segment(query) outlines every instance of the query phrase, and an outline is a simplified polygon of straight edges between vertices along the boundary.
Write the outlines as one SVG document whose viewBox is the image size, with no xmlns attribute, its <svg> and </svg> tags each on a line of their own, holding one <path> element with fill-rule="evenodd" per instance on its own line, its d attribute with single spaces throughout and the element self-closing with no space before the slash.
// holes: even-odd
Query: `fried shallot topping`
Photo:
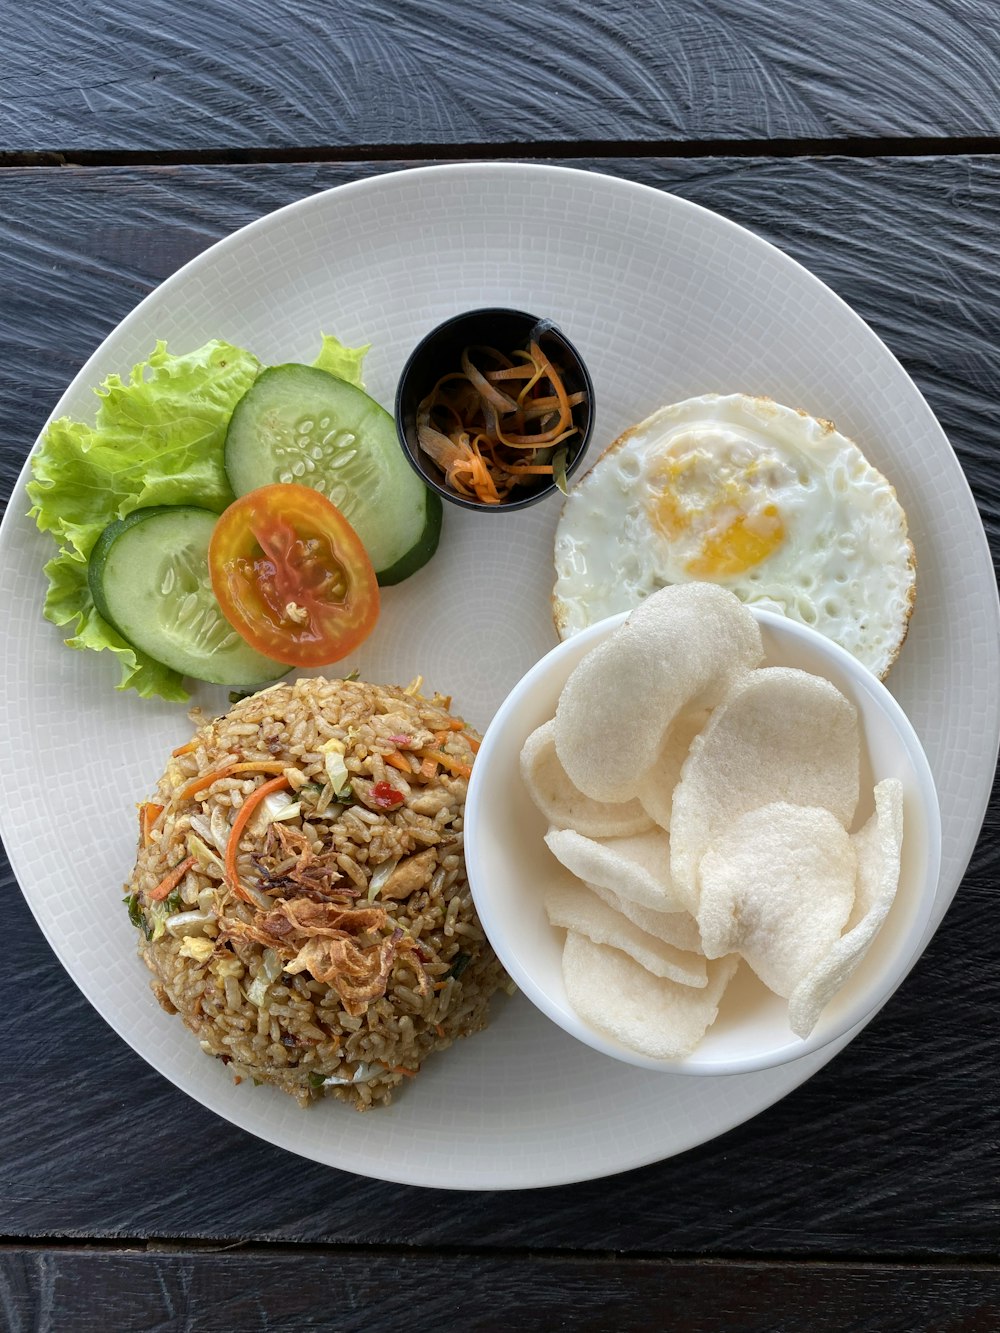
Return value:
<svg viewBox="0 0 1000 1333">
<path fill-rule="evenodd" d="M 416 942 L 397 928 L 388 937 L 376 938 L 388 925 L 384 907 L 348 907 L 334 903 L 300 899 L 279 899 L 270 911 L 256 913 L 251 923 L 235 917 L 226 924 L 225 938 L 252 940 L 275 951 L 283 961 L 283 970 L 290 975 L 307 972 L 316 980 L 331 985 L 338 993 L 346 1011 L 353 1016 L 362 1016 L 371 1002 L 384 996 L 396 957 L 408 952 L 421 994 L 429 993 L 430 986 Z"/>
<path fill-rule="evenodd" d="M 354 899 L 361 895 L 362 890 L 354 884 L 339 884 L 345 877 L 336 862 L 336 852 L 332 851 L 320 854 L 314 852 L 308 838 L 300 830 L 273 822 L 268 828 L 262 855 L 253 859 L 260 876 L 259 888 L 265 893 L 294 887 L 296 891 L 323 900 L 334 898 Z M 294 858 L 294 864 L 288 863 Z"/>
<path fill-rule="evenodd" d="M 374 949 L 362 950 L 347 936 L 340 938 L 315 936 L 308 940 L 295 959 L 284 968 L 289 973 L 308 971 L 315 979 L 332 985 L 341 997 L 345 1010 L 353 1016 L 363 1015 L 371 1002 L 382 997 L 385 993 L 394 962 L 399 953 L 415 951 L 415 942 L 398 929 Z M 422 969 L 415 961 L 415 968 L 418 978 L 423 980 L 422 990 L 429 987 Z"/>
</svg>

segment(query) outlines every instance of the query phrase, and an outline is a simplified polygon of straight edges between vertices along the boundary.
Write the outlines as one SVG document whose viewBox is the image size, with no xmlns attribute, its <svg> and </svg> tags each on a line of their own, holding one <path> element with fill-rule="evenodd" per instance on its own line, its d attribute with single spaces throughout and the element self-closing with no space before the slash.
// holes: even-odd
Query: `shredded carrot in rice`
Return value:
<svg viewBox="0 0 1000 1333">
<path fill-rule="evenodd" d="M 189 856 L 172 869 L 154 888 L 145 895 L 149 901 L 153 902 L 165 899 L 174 890 L 184 877 L 189 869 L 195 864 L 194 856 Z"/>
<path fill-rule="evenodd" d="M 384 756 L 385 763 L 410 776 L 414 775 L 411 764 L 398 750 Z"/>
<path fill-rule="evenodd" d="M 139 805 L 139 818 L 140 842 L 142 847 L 148 847 L 152 841 L 151 832 L 156 820 L 165 807 L 154 802 L 146 802 Z"/>
<path fill-rule="evenodd" d="M 254 906 L 258 905 L 241 884 L 238 877 L 237 860 L 240 841 L 248 823 L 254 812 L 269 793 L 288 788 L 290 784 L 288 778 L 283 774 L 264 783 L 246 798 L 233 823 L 226 847 L 224 866 L 226 883 L 236 895 Z"/>
<path fill-rule="evenodd" d="M 428 758 L 433 760 L 455 776 L 466 778 L 471 777 L 472 770 L 471 766 L 456 759 L 442 751 L 432 750 L 426 752 Z"/>
<path fill-rule="evenodd" d="M 171 752 L 172 757 L 177 757 L 194 752 L 197 748 L 198 743 L 196 739 L 192 740 L 178 747 Z"/>
<path fill-rule="evenodd" d="M 199 776 L 190 781 L 178 794 L 178 799 L 183 801 L 192 798 L 218 780 L 244 772 L 283 773 L 287 765 L 277 761 L 246 761 L 226 765 L 221 768 Z"/>
</svg>

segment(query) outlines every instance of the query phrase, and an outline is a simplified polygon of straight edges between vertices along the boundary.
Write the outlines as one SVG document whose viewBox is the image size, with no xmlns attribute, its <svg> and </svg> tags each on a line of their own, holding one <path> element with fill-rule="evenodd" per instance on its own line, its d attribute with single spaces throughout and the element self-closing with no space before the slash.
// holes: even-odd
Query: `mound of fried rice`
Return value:
<svg viewBox="0 0 1000 1333">
<path fill-rule="evenodd" d="M 140 807 L 140 848 L 126 897 L 160 1004 L 181 1016 L 208 1054 L 224 1061 L 235 1078 L 274 1084 L 304 1104 L 329 1093 L 363 1110 L 389 1101 L 394 1088 L 419 1070 L 426 1056 L 485 1026 L 490 995 L 507 981 L 475 916 L 463 858 L 463 815 L 467 781 L 479 741 L 438 695 L 429 700 L 410 689 L 305 677 L 266 689 L 199 727 L 192 741 L 176 750 L 154 796 Z"/>
</svg>

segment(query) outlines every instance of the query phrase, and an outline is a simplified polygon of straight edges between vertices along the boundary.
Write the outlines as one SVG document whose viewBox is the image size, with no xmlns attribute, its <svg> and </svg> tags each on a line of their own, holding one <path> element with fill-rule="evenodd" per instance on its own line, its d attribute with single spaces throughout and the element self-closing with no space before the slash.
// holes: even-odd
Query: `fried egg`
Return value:
<svg viewBox="0 0 1000 1333">
<path fill-rule="evenodd" d="M 832 424 L 759 396 L 708 394 L 664 407 L 614 441 L 568 496 L 556 531 L 554 617 L 562 639 L 612 614 L 631 609 L 659 587 L 694 580 L 717 582 L 749 604 L 775 611 L 817 629 L 843 646 L 880 677 L 886 676 L 905 638 L 914 598 L 915 564 L 904 512 L 891 485 Z"/>
</svg>

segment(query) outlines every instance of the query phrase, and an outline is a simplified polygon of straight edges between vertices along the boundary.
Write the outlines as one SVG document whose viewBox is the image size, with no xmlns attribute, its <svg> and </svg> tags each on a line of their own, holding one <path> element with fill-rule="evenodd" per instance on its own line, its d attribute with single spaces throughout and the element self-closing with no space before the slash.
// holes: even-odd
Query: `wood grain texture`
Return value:
<svg viewBox="0 0 1000 1333">
<path fill-rule="evenodd" d="M 643 1255 L 996 1258 L 998 1236 L 1000 932 L 994 929 L 1000 848 L 1000 805 L 995 798 L 971 869 L 938 937 L 893 1002 L 829 1068 L 758 1119 L 683 1157 L 609 1180 L 530 1194 L 441 1194 L 353 1178 L 291 1157 L 228 1126 L 177 1092 L 130 1051 L 93 1012 L 55 961 L 9 876 L 2 881 L 8 966 L 0 974 L 0 1041 L 6 1056 L 0 1114 L 0 1234 L 25 1238 L 187 1238 L 514 1250 L 618 1252 Z M 1000 298 L 994 247 L 1000 203 L 1000 161 L 973 159 L 599 161 L 581 162 L 676 191 L 755 229 L 810 266 L 874 325 L 927 393 L 964 463 L 995 546 L 1000 551 L 1000 518 L 995 413 L 1000 386 L 992 323 Z M 61 389 L 104 334 L 156 283 L 212 240 L 281 203 L 375 170 L 371 167 L 275 166 L 132 170 L 25 170 L 0 173 L 0 461 L 11 479 Z"/>
<path fill-rule="evenodd" d="M 902 1333 L 925 1328 L 986 1333 L 1000 1325 L 1000 1276 L 995 1269 L 753 1263 L 741 1264 L 538 1258 L 526 1264 L 523 1256 L 370 1254 L 263 1253 L 245 1250 L 230 1254 L 13 1250 L 0 1257 L 0 1306 L 8 1332 L 102 1333 L 110 1329 L 169 1329 L 176 1333 L 254 1333 L 278 1329 L 371 1333 L 371 1329 L 441 1330 L 460 1326 L 466 1333 L 516 1327 L 525 1330 L 573 1329 L 575 1333 L 660 1333 L 665 1328 L 704 1333 L 737 1328 L 749 1333 Z"/>
<path fill-rule="evenodd" d="M 138 6 L 53 0 L 43 6 L 6 3 L 0 63 L 0 148 L 7 150 L 124 151 L 310 146 L 656 142 L 685 140 L 989 135 L 1000 133 L 1000 28 L 993 0 L 918 0 L 894 7 L 879 0 L 836 0 L 815 7 L 792 0 L 630 0 L 614 7 L 597 0 L 515 0 L 503 6 L 469 6 L 458 0 L 357 0 L 354 4 L 319 6 L 300 0 L 153 0 Z"/>
</svg>

